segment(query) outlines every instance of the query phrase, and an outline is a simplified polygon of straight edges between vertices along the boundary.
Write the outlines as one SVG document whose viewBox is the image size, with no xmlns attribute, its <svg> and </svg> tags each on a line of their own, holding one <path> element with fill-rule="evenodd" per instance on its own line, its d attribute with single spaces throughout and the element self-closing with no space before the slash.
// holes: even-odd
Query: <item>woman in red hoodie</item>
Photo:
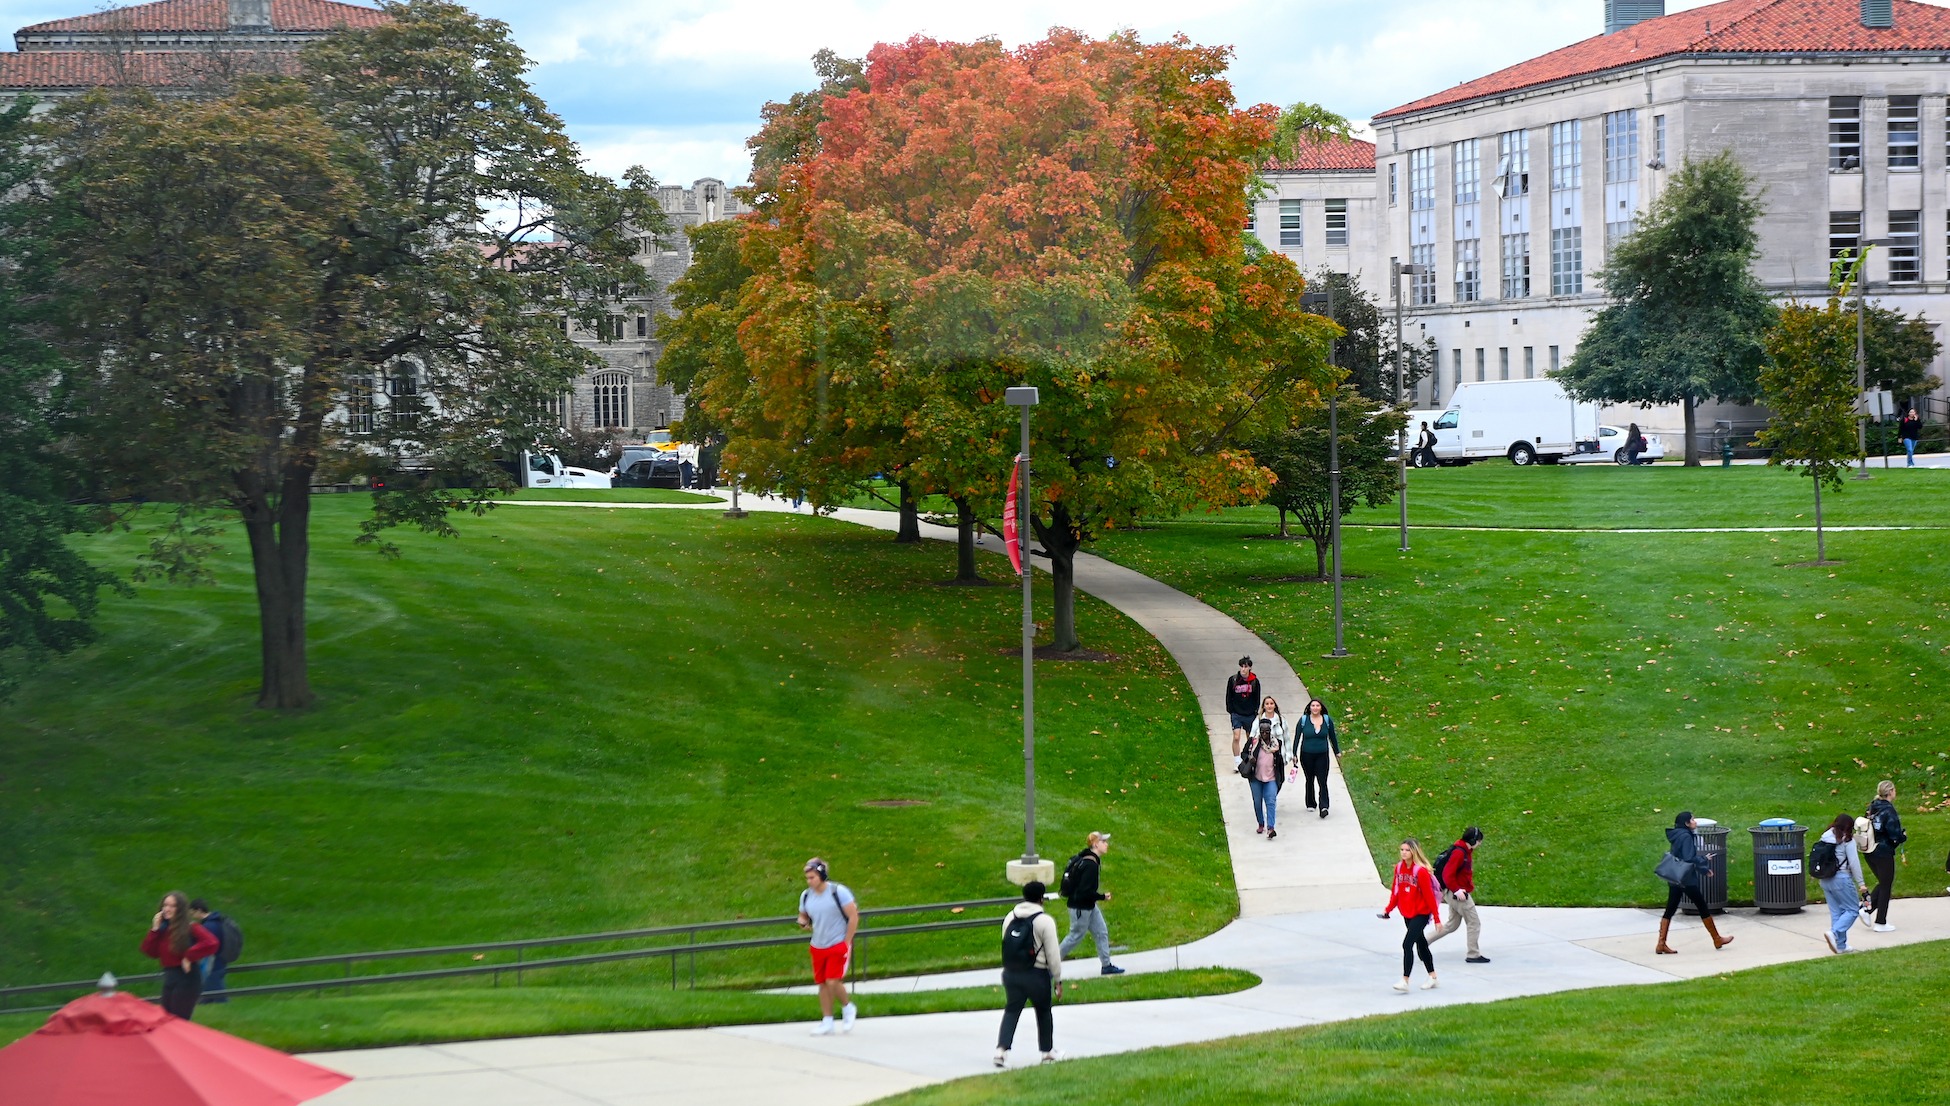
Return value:
<svg viewBox="0 0 1950 1106">
<path fill-rule="evenodd" d="M 191 919 L 187 898 L 181 891 L 171 891 L 164 896 L 141 945 L 142 954 L 158 959 L 163 971 L 162 1006 L 169 1013 L 190 1021 L 201 993 L 201 981 L 197 962 L 219 950 L 219 940 Z"/>
<path fill-rule="evenodd" d="M 1410 837 L 1401 844 L 1390 897 L 1381 917 L 1385 919 L 1399 906 L 1407 929 L 1403 942 L 1403 975 L 1393 989 L 1404 994 L 1408 991 L 1414 960 L 1418 954 L 1428 974 L 1422 989 L 1432 989 L 1438 986 L 1436 971 L 1425 933 L 1426 928 L 1437 913 L 1439 906 L 1433 874 L 1428 860 L 1416 839 Z"/>
</svg>

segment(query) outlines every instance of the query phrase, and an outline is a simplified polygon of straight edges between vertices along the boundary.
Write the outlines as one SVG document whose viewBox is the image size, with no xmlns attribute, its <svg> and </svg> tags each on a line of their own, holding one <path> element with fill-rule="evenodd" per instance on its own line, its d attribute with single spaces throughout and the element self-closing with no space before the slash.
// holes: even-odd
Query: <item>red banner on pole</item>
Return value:
<svg viewBox="0 0 1950 1106">
<path fill-rule="evenodd" d="M 1020 575 L 1023 569 L 1023 562 L 1018 521 L 1018 497 L 1020 485 L 1021 462 L 1019 457 L 1013 468 L 1003 514 L 1002 529 L 1006 552 L 1016 573 Z"/>
</svg>

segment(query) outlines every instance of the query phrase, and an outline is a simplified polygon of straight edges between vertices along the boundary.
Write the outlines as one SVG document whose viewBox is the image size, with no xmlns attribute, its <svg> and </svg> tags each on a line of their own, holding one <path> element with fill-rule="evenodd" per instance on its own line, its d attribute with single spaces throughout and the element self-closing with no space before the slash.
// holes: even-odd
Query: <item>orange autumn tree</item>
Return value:
<svg viewBox="0 0 1950 1106">
<path fill-rule="evenodd" d="M 1143 515 L 1256 500 L 1272 477 L 1235 443 L 1325 385 L 1329 324 L 1299 307 L 1303 281 L 1288 260 L 1251 248 L 1243 231 L 1251 173 L 1273 139 L 1276 107 L 1237 108 L 1223 75 L 1228 51 L 1177 40 L 1148 44 L 1127 33 L 1100 40 L 1062 29 L 1022 48 L 916 39 L 874 48 L 859 86 L 822 98 L 816 137 L 755 177 L 760 212 L 744 226 L 740 254 L 751 275 L 738 291 L 740 371 L 702 374 L 703 403 L 731 433 L 730 451 L 741 465 L 818 488 L 894 467 L 924 489 L 987 511 L 1000 502 L 1015 449 L 1015 412 L 999 402 L 1007 385 L 1039 387 L 1034 423 L 1035 500 L 1027 514 L 1049 558 L 1056 589 L 1053 649 L 1075 651 L 1073 556 L 1091 538 Z"/>
</svg>

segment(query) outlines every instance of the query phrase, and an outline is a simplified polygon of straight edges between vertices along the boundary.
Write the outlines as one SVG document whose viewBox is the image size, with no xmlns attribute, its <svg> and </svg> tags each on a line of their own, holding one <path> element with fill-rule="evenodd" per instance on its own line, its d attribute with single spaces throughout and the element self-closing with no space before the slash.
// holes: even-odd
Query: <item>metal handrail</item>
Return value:
<svg viewBox="0 0 1950 1106">
<path fill-rule="evenodd" d="M 224 990 L 229 996 L 463 976 L 606 962 L 709 951 L 789 945 L 806 940 L 802 935 L 696 944 L 696 933 L 796 924 L 797 915 L 685 924 L 598 933 L 328 955 L 233 965 L 228 972 L 261 971 L 351 963 L 356 961 L 398 959 L 512 950 L 520 954 L 531 948 L 685 935 L 692 939 L 687 944 L 536 960 L 521 960 L 514 964 L 491 964 L 263 985 Z M 985 899 L 860 910 L 862 920 L 893 915 L 1014 905 L 1020 898 Z M 856 938 L 956 929 L 993 924 L 993 919 L 979 918 L 858 930 Z M 0 988 L 0 1002 L 12 997 L 59 991 L 92 991 L 97 981 L 81 980 Z M 159 972 L 119 977 L 123 985 L 160 981 L 164 976 Z M 27 1013 L 60 1009 L 56 1006 L 0 1007 L 0 1013 Z"/>
</svg>

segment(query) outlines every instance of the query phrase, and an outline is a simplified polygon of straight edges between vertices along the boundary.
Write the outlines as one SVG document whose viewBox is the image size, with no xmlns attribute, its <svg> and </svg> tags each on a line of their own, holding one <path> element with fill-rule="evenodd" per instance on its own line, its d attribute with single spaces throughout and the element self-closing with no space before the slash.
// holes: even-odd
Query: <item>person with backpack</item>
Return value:
<svg viewBox="0 0 1950 1106">
<path fill-rule="evenodd" d="M 217 938 L 219 945 L 218 951 L 200 962 L 203 1003 L 225 1003 L 229 1000 L 224 993 L 227 968 L 242 953 L 243 935 L 235 922 L 222 913 L 211 911 L 205 899 L 197 898 L 190 902 L 190 917 Z"/>
<path fill-rule="evenodd" d="M 1061 995 L 1061 955 L 1054 952 L 1058 943 L 1057 925 L 1042 907 L 1047 889 L 1042 882 L 1031 880 L 1024 885 L 1023 898 L 1004 919 L 1002 942 L 1002 983 L 1007 1001 L 993 1061 L 996 1068 L 1005 1068 L 1024 1004 L 1032 1005 L 1035 1013 L 1038 1045 L 1044 1064 L 1058 1059 L 1053 1040 L 1053 1001 Z"/>
<path fill-rule="evenodd" d="M 1717 950 L 1733 942 L 1734 938 L 1720 936 L 1702 893 L 1702 874 L 1712 874 L 1705 867 L 1706 862 L 1700 854 L 1696 820 L 1691 811 L 1681 811 L 1675 818 L 1674 825 L 1665 832 L 1669 845 L 1668 852 L 1654 871 L 1669 883 L 1668 901 L 1661 920 L 1655 954 L 1676 954 L 1677 950 L 1668 945 L 1670 925 L 1683 897 L 1693 903 Z"/>
<path fill-rule="evenodd" d="M 1253 671 L 1251 656 L 1242 656 L 1238 663 L 1238 672 L 1226 680 L 1225 705 L 1233 731 L 1232 752 L 1235 757 L 1239 755 L 1254 715 L 1258 712 L 1262 697 L 1261 681 Z"/>
<path fill-rule="evenodd" d="M 1068 957 L 1086 935 L 1091 937 L 1100 961 L 1100 974 L 1104 976 L 1122 975 L 1126 971 L 1112 963 L 1110 940 L 1100 904 L 1111 900 L 1112 894 L 1100 891 L 1101 863 L 1110 846 L 1110 835 L 1093 831 L 1088 836 L 1086 849 L 1073 856 L 1065 867 L 1060 888 L 1068 908 L 1070 927 L 1059 949 L 1061 956 Z"/>
<path fill-rule="evenodd" d="M 1402 944 L 1404 966 L 1401 978 L 1392 989 L 1403 994 L 1408 992 L 1414 961 L 1418 953 L 1428 975 L 1422 989 L 1435 989 L 1439 984 L 1431 950 L 1425 934 L 1427 926 L 1439 909 L 1431 866 L 1417 840 L 1409 837 L 1399 847 L 1399 862 L 1395 869 L 1390 897 L 1379 918 L 1387 919 L 1397 907 L 1401 910 L 1406 931 Z"/>
<path fill-rule="evenodd" d="M 1447 920 L 1427 936 L 1430 945 L 1459 927 L 1466 924 L 1467 942 L 1466 963 L 1485 964 L 1491 962 L 1479 952 L 1480 921 L 1474 901 L 1473 854 L 1484 838 L 1481 829 L 1473 825 L 1466 828 L 1460 839 L 1437 855 L 1432 869 L 1441 894 L 1441 903 L 1447 911 Z"/>
<path fill-rule="evenodd" d="M 1421 467 L 1433 468 L 1438 466 L 1439 461 L 1435 452 L 1436 438 L 1427 421 L 1423 420 L 1420 425 L 1420 431 L 1415 454 Z"/>
<path fill-rule="evenodd" d="M 1323 703 L 1317 699 L 1310 699 L 1298 724 L 1295 748 L 1301 772 L 1305 779 L 1304 798 L 1308 809 L 1318 809 L 1320 819 L 1329 816 L 1329 753 L 1337 763 L 1340 756 L 1337 733 L 1332 717 L 1325 712 Z"/>
<path fill-rule="evenodd" d="M 188 899 L 181 891 L 170 891 L 163 897 L 140 946 L 144 955 L 158 960 L 162 973 L 161 1004 L 165 1012 L 190 1021 L 203 989 L 198 963 L 216 952 L 219 945 L 217 938 L 192 919 Z"/>
<path fill-rule="evenodd" d="M 1887 920 L 1896 864 L 1895 851 L 1906 843 L 1907 836 L 1894 803 L 1896 789 L 1893 781 L 1885 780 L 1878 783 L 1876 797 L 1868 807 L 1867 813 L 1874 837 L 1868 856 L 1869 866 L 1877 881 L 1868 901 L 1863 904 L 1862 912 L 1866 915 L 1873 911 L 1872 929 L 1877 932 L 1891 932 L 1895 927 Z"/>
<path fill-rule="evenodd" d="M 1264 833 L 1269 840 L 1277 838 L 1276 819 L 1278 792 L 1285 779 L 1287 770 L 1284 752 L 1284 733 L 1276 730 L 1272 719 L 1263 716 L 1255 720 L 1255 728 L 1239 760 L 1238 772 L 1248 783 L 1258 827 L 1256 833 Z M 1266 703 L 1273 703 L 1269 696 Z"/>
<path fill-rule="evenodd" d="M 844 981 L 850 965 L 850 953 L 857 934 L 859 915 L 856 898 L 847 886 L 830 881 L 827 862 L 815 856 L 804 864 L 805 888 L 799 898 L 798 925 L 811 931 L 810 952 L 822 1019 L 812 1031 L 813 1036 L 828 1036 L 836 1032 L 833 1013 L 836 1006 L 840 1007 L 843 1021 L 836 1031 L 850 1033 L 859 1013 L 845 990 Z"/>
<path fill-rule="evenodd" d="M 1859 917 L 1860 893 L 1866 889 L 1854 835 L 1854 817 L 1842 812 L 1823 832 L 1810 851 L 1809 871 L 1822 888 L 1830 915 L 1830 929 L 1823 936 L 1832 953 L 1856 952 L 1848 946 L 1847 933 Z"/>
</svg>

